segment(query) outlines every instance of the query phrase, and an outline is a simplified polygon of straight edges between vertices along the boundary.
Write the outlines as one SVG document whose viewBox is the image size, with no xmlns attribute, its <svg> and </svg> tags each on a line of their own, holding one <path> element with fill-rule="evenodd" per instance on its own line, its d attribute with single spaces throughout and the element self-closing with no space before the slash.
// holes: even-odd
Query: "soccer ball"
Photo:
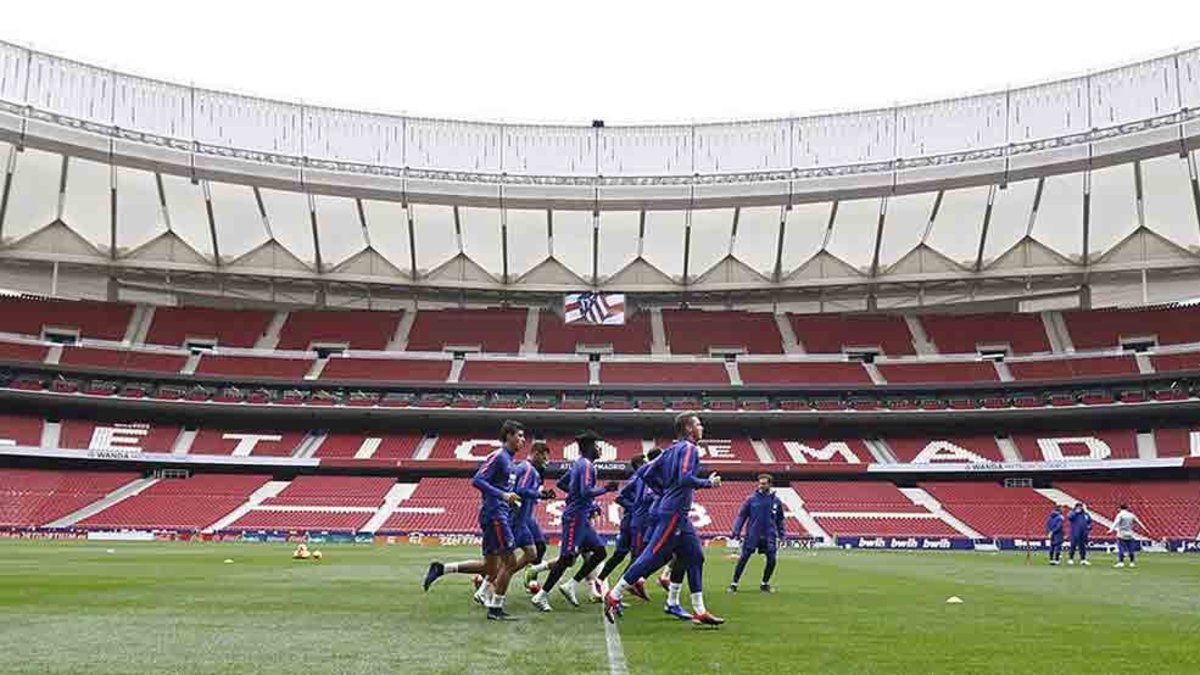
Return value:
<svg viewBox="0 0 1200 675">
<path fill-rule="evenodd" d="M 311 553 L 314 560 L 321 560 L 323 556 L 321 551 L 318 550 Z"/>
<path fill-rule="evenodd" d="M 482 585 L 483 581 L 483 577 L 477 574 L 473 576 L 472 581 L 473 586 L 477 589 Z"/>
<path fill-rule="evenodd" d="M 527 587 L 527 591 L 531 594 L 537 594 L 541 589 L 541 584 L 537 579 L 533 579 L 528 582 Z"/>
</svg>

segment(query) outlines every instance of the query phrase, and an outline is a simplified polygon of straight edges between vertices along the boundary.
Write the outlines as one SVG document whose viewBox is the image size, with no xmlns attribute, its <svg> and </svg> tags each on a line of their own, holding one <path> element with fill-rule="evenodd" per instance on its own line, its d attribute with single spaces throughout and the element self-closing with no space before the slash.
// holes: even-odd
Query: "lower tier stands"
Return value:
<svg viewBox="0 0 1200 675">
<path fill-rule="evenodd" d="M 1138 532 L 1156 539 L 1167 538 L 1196 538 L 1200 533 L 1200 481 L 1158 481 L 1151 483 L 1126 483 L 1067 481 L 1055 482 L 1057 487 L 1087 505 L 1089 509 L 1111 520 L 1121 505 L 1127 505 L 1138 517 L 1144 526 L 1136 528 Z M 1104 529 L 1094 526 L 1093 532 Z"/>
<path fill-rule="evenodd" d="M 618 385 L 633 384 L 674 384 L 685 383 L 701 385 L 727 385 L 731 382 L 724 363 L 718 362 L 678 363 L 656 362 L 613 362 L 601 361 L 600 378 L 604 384 Z"/>
<path fill-rule="evenodd" d="M 243 456 L 249 455 L 286 457 L 292 455 L 306 434 L 298 431 L 283 431 L 275 432 L 260 429 L 238 430 L 229 430 L 205 428 L 198 431 L 189 450 L 190 454 L 209 454 Z"/>
<path fill-rule="evenodd" d="M 1076 434 L 1014 434 L 1011 438 L 1025 461 L 1051 461 L 1093 459 L 1097 460 L 1112 459 L 1138 459 L 1138 454 L 1136 433 L 1132 430 L 1105 430 Z"/>
<path fill-rule="evenodd" d="M 76 526 L 89 529 L 172 529 L 198 531 L 211 525 L 244 503 L 251 494 L 269 480 L 270 476 L 262 475 L 211 474 L 194 476 L 184 479 L 161 479 L 142 491 L 80 521 Z"/>
<path fill-rule="evenodd" d="M 925 384 L 945 382 L 997 382 L 998 378 L 995 366 L 990 362 L 951 362 L 935 363 L 880 363 L 877 368 L 888 384 Z"/>
<path fill-rule="evenodd" d="M 67 366 L 78 366 L 113 369 L 136 372 L 179 373 L 189 358 L 183 353 L 163 353 L 81 347 L 65 347 L 58 363 Z"/>
<path fill-rule="evenodd" d="M 363 433 L 331 433 L 324 436 L 313 455 L 319 458 L 340 459 L 387 460 L 412 459 L 424 437 L 419 433 L 399 434 L 383 434 L 373 435 L 367 431 Z"/>
<path fill-rule="evenodd" d="M 560 362 L 533 360 L 476 360 L 468 358 L 465 362 L 459 380 L 464 383 L 507 384 L 587 384 L 589 377 L 588 363 L 584 361 Z"/>
<path fill-rule="evenodd" d="M 199 375 L 241 376 L 251 378 L 273 378 L 294 381 L 302 380 L 312 367 L 314 361 L 307 359 L 206 355 L 200 359 L 195 372 Z"/>
<path fill-rule="evenodd" d="M 1107 376 L 1125 376 L 1138 374 L 1138 366 L 1133 356 L 1102 357 L 1059 359 L 1008 362 L 1008 368 L 1015 379 L 1020 381 L 1055 380 L 1078 378 L 1097 378 Z"/>
<path fill-rule="evenodd" d="M 337 356 L 329 359 L 320 375 L 320 380 L 369 381 L 410 382 L 431 382 L 444 383 L 449 375 L 452 363 L 450 359 L 394 359 L 350 358 Z"/>
<path fill-rule="evenodd" d="M 743 383 L 749 385 L 770 384 L 793 385 L 853 384 L 869 385 L 871 381 L 870 375 L 862 363 L 856 362 L 779 362 L 739 361 L 738 370 Z"/>
<path fill-rule="evenodd" d="M 1023 487 L 1007 487 L 992 482 L 923 482 L 918 485 L 932 496 L 952 515 L 980 534 L 986 537 L 1019 538 L 1040 538 L 1045 536 L 1045 523 L 1053 506 L 1052 502 L 1031 488 Z"/>
<path fill-rule="evenodd" d="M 37 527 L 49 524 L 103 498 L 109 493 L 139 477 L 135 472 L 105 472 L 20 469 L 0 469 L 0 527 Z"/>
<path fill-rule="evenodd" d="M 67 527 L 101 530 L 121 529 L 198 531 L 220 525 L 222 530 L 362 531 L 374 520 L 370 530 L 382 533 L 477 534 L 480 496 L 467 478 L 431 477 L 399 486 L 392 477 L 306 475 L 268 485 L 271 476 L 255 474 L 200 474 L 181 479 L 144 479 L 138 473 L 0 468 L 0 528 L 44 527 L 89 506 L 94 513 Z M 1194 539 L 1200 536 L 1200 480 L 1054 481 L 1048 488 L 1008 487 L 993 481 L 924 481 L 903 490 L 887 481 L 796 481 L 777 491 L 785 505 L 785 526 L 790 537 L 817 534 L 802 523 L 811 522 L 832 537 L 923 537 L 1044 538 L 1045 520 L 1059 501 L 1083 501 L 1097 518 L 1091 537 L 1097 540 L 1111 539 L 1105 524 L 1124 503 L 1143 521 L 1138 533 L 1153 539 Z M 730 480 L 717 489 L 697 490 L 691 519 L 702 536 L 727 536 L 744 499 L 755 489 L 756 483 Z M 534 513 L 546 534 L 556 540 L 561 529 L 562 493 L 539 504 Z M 622 515 L 611 493 L 598 498 L 599 513 L 594 525 L 604 535 L 615 535 Z M 804 513 L 793 513 L 794 496 L 801 500 Z"/>
<path fill-rule="evenodd" d="M 897 461 L 903 463 L 924 463 L 1001 462 L 1005 461 L 994 436 L 990 435 L 975 436 L 923 437 L 901 437 L 889 436 L 884 441 Z"/>
</svg>

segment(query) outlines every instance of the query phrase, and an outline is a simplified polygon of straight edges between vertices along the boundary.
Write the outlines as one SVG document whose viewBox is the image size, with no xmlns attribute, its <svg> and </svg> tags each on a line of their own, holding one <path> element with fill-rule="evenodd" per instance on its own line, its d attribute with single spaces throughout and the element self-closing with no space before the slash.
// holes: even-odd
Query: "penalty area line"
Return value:
<svg viewBox="0 0 1200 675">
<path fill-rule="evenodd" d="M 602 615 L 601 620 L 605 628 L 605 635 L 608 659 L 609 663 L 609 673 L 612 675 L 628 675 L 628 669 L 622 644 L 618 628 L 615 624 L 608 622 Z"/>
</svg>

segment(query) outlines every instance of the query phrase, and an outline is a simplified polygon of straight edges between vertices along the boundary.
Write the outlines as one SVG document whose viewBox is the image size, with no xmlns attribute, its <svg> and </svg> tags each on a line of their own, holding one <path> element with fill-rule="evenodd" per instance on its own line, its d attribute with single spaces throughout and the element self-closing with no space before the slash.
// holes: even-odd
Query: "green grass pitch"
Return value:
<svg viewBox="0 0 1200 675">
<path fill-rule="evenodd" d="M 405 546 L 329 545 L 321 562 L 291 562 L 290 546 L 264 544 L 55 542 L 0 540 L 0 673 L 463 673 L 609 673 L 604 629 L 598 604 L 572 610 L 556 595 L 554 614 L 536 615 L 521 588 L 510 591 L 510 608 L 522 621 L 509 624 L 488 623 L 469 599 L 469 579 L 449 576 L 425 595 L 418 582 L 428 560 L 471 557 L 473 549 Z M 719 630 L 697 628 L 663 616 L 661 589 L 650 606 L 635 600 L 619 627 L 629 673 L 819 673 L 1200 672 L 1200 556 L 1145 555 L 1138 570 L 1111 569 L 1112 556 L 1095 555 L 1096 566 L 1053 568 L 1019 554 L 789 551 L 781 555 L 774 596 L 757 592 L 761 557 L 752 562 L 738 595 L 725 593 L 733 562 L 709 548 L 707 605 L 730 622 Z M 965 600 L 960 606 L 944 604 L 953 594 Z"/>
</svg>

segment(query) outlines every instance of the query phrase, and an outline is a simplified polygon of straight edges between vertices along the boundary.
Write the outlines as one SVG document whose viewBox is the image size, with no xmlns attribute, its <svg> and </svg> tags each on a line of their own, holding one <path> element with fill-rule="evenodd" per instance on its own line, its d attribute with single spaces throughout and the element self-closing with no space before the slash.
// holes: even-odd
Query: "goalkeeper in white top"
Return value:
<svg viewBox="0 0 1200 675">
<path fill-rule="evenodd" d="M 1120 568 L 1125 566 L 1124 559 L 1127 553 L 1129 559 L 1129 567 L 1136 567 L 1135 557 L 1138 544 L 1134 531 L 1135 525 L 1145 526 L 1137 516 L 1130 511 L 1127 505 L 1122 504 L 1113 520 L 1113 524 L 1108 531 L 1117 533 L 1118 555 L 1118 561 L 1114 566 Z"/>
</svg>

